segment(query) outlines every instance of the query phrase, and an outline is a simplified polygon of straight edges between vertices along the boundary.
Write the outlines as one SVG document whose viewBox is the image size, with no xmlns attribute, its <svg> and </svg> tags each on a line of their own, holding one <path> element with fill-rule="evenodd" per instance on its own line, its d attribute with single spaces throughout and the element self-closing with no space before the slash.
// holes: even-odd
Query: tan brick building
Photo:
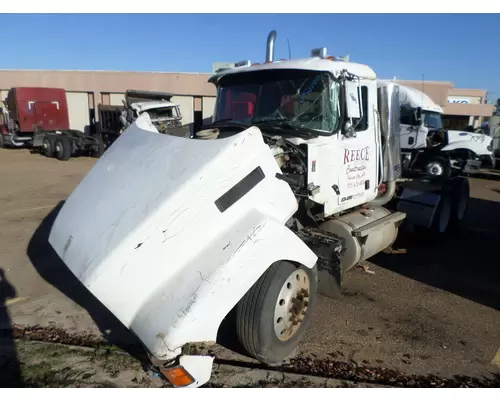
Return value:
<svg viewBox="0 0 500 400">
<path fill-rule="evenodd" d="M 98 119 L 97 110 L 99 104 L 108 105 L 121 105 L 126 89 L 132 89 L 168 92 L 176 93 L 172 100 L 180 105 L 184 124 L 200 124 L 203 120 L 212 116 L 215 103 L 216 90 L 214 86 L 207 81 L 211 74 L 193 73 L 137 72 L 93 71 L 52 71 L 30 70 L 0 70 L 0 100 L 4 100 L 9 89 L 13 87 L 45 87 L 62 88 L 67 91 L 70 125 L 72 129 L 85 130 L 94 119 Z"/>
</svg>

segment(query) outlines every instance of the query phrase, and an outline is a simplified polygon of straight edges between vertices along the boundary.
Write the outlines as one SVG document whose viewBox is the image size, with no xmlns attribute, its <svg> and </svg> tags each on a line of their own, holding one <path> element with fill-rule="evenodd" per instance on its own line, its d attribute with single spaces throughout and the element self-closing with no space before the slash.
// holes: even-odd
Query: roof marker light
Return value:
<svg viewBox="0 0 500 400">
<path fill-rule="evenodd" d="M 327 56 L 327 48 L 325 47 L 321 47 L 323 48 L 316 48 L 311 50 L 311 57 L 315 57 L 326 58 Z"/>
<path fill-rule="evenodd" d="M 251 61 L 249 60 L 246 60 L 242 61 L 235 63 L 235 67 L 247 67 L 251 65 Z"/>
</svg>

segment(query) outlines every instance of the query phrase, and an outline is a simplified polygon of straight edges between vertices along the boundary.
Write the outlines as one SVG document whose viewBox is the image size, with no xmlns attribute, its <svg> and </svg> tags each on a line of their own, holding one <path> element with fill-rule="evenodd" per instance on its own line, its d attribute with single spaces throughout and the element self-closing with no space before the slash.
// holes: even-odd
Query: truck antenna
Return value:
<svg viewBox="0 0 500 400">
<path fill-rule="evenodd" d="M 422 74 L 422 103 L 423 105 L 424 97 L 424 74 Z"/>
<path fill-rule="evenodd" d="M 291 60 L 291 51 L 290 42 L 288 38 L 287 37 L 288 48 L 289 56 L 289 60 Z"/>
</svg>

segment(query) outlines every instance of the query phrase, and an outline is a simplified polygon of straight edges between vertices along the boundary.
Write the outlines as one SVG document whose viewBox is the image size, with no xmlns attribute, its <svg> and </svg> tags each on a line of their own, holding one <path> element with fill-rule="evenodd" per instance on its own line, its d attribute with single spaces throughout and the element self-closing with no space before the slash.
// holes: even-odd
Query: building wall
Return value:
<svg viewBox="0 0 500 400">
<path fill-rule="evenodd" d="M 171 101 L 179 105 L 182 116 L 182 121 L 183 125 L 193 124 L 194 120 L 194 100 L 193 96 L 173 96 Z"/>
<path fill-rule="evenodd" d="M 76 130 L 85 131 L 88 127 L 90 123 L 89 118 L 89 99 L 88 93 L 84 92 L 66 92 L 67 104 L 68 102 L 69 118 L 70 128 Z"/>
<path fill-rule="evenodd" d="M 202 104 L 203 120 L 208 119 L 206 118 L 211 118 L 213 114 L 215 106 L 216 98 L 212 97 L 204 97 L 202 100 Z"/>
<path fill-rule="evenodd" d="M 125 94 L 123 93 L 111 93 L 109 94 L 110 102 L 109 106 L 110 105 L 120 106 L 123 105 L 123 101 L 125 100 Z"/>
<path fill-rule="evenodd" d="M 81 130 L 90 124 L 90 118 L 91 110 L 97 110 L 99 104 L 110 105 L 122 105 L 125 91 L 129 89 L 169 92 L 175 93 L 173 100 L 180 105 L 184 124 L 192 124 L 194 120 L 194 97 L 196 96 L 202 99 L 201 104 L 203 115 L 211 116 L 213 111 L 213 104 L 216 93 L 215 86 L 207 82 L 211 74 L 150 72 L 85 71 L 49 71 L 27 70 L 0 70 L 0 96 L 5 97 L 8 90 L 13 87 L 47 87 L 64 88 L 68 93 L 69 111 L 71 128 Z M 97 122 L 98 116 L 96 112 L 95 118 Z M 206 104 L 207 108 L 202 107 Z"/>
</svg>

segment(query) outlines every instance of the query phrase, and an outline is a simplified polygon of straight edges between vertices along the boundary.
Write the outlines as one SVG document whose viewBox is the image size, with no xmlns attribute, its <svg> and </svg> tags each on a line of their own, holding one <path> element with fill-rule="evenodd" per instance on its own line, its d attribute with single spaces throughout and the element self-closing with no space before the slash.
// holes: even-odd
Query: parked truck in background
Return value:
<svg viewBox="0 0 500 400">
<path fill-rule="evenodd" d="M 77 130 L 70 129 L 68 107 L 65 90 L 58 88 L 17 87 L 10 89 L 0 111 L 0 147 L 10 146 L 15 147 L 22 147 L 27 146 L 40 151 L 48 157 L 55 157 L 61 160 L 67 160 L 76 153 L 85 153 L 98 158 L 104 150 L 101 138 L 96 135 L 89 135 Z"/>
<path fill-rule="evenodd" d="M 266 62 L 222 71 L 209 79 L 218 89 L 213 123 L 189 138 L 159 133 L 148 114 L 141 115 L 126 129 L 108 154 L 99 160 L 66 201 L 56 217 L 48 241 L 69 269 L 110 311 L 142 341 L 151 359 L 151 367 L 177 387 L 199 387 L 210 379 L 214 355 L 211 349 L 223 320 L 234 308 L 238 339 L 250 356 L 267 364 L 279 364 L 294 351 L 308 326 L 318 294 L 339 298 L 344 275 L 352 268 L 393 244 L 402 222 L 410 223 L 439 236 L 461 223 L 466 212 L 469 196 L 468 179 L 461 177 L 446 180 L 426 177 L 401 180 L 399 85 L 377 86 L 377 76 L 370 66 L 336 60 L 323 48 L 313 50 L 309 58 L 274 61 L 275 30 L 268 37 Z"/>
<path fill-rule="evenodd" d="M 385 80 L 378 80 L 378 86 L 382 87 L 388 84 L 397 84 L 399 88 L 399 93 L 401 121 L 401 129 L 400 138 L 403 160 L 403 171 L 423 173 L 433 176 L 440 176 L 447 178 L 454 174 L 475 174 L 482 168 L 493 168 L 494 162 L 492 140 L 488 135 L 472 132 L 448 130 L 444 128 L 442 117 L 443 109 L 424 93 L 416 89 Z"/>
<path fill-rule="evenodd" d="M 125 94 L 125 98 L 122 106 L 104 105 L 99 106 L 99 130 L 107 148 L 119 137 L 119 135 L 126 129 L 141 115 L 147 112 L 152 122 L 156 127 L 159 132 L 163 133 L 167 130 L 189 136 L 189 128 L 182 126 L 182 116 L 179 105 L 172 102 L 173 93 L 157 92 L 133 90 L 127 90 Z"/>
</svg>

